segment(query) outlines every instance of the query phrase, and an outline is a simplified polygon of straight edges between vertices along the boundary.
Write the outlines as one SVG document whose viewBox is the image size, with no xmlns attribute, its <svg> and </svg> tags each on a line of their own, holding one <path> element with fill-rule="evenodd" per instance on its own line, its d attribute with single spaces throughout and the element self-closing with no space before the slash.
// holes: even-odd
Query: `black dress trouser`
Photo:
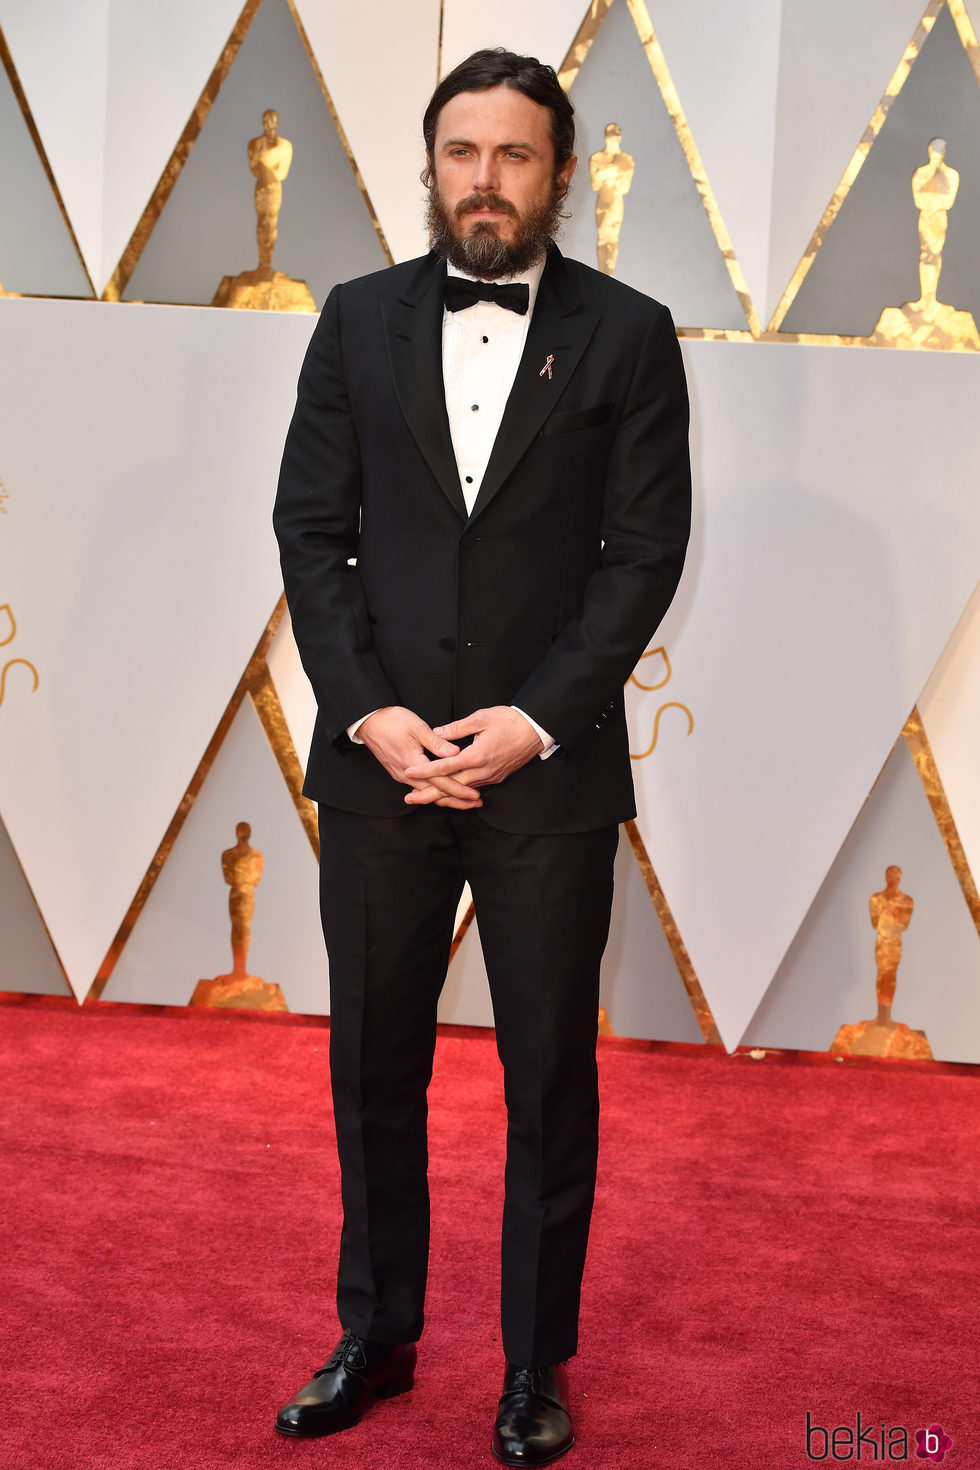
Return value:
<svg viewBox="0 0 980 1470">
<path fill-rule="evenodd" d="M 330 966 L 331 1008 L 330 1062 L 344 1213 L 338 1280 L 340 1324 L 364 1338 L 391 1343 L 416 1340 L 422 1333 L 429 1230 L 426 1090 L 431 1077 L 438 999 L 446 973 L 455 915 L 464 879 L 471 884 L 489 978 L 508 1117 L 501 1265 L 501 1321 L 504 1352 L 511 1362 L 530 1367 L 554 1363 L 575 1354 L 580 1291 L 594 1193 L 598 1134 L 596 1048 L 599 966 L 608 933 L 617 827 L 572 834 L 516 835 L 494 829 L 481 814 L 428 806 L 394 818 L 371 817 L 320 807 L 321 909 Z"/>
</svg>

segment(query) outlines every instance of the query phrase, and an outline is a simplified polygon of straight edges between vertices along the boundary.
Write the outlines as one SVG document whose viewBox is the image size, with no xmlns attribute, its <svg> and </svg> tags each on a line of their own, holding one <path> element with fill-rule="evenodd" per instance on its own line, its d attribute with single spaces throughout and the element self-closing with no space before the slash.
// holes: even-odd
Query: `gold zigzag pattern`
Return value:
<svg viewBox="0 0 980 1470">
<path fill-rule="evenodd" d="M 319 842 L 315 807 L 302 793 L 303 776 L 302 767 L 268 667 L 267 655 L 287 609 L 283 594 L 268 622 L 147 870 L 87 995 L 86 1000 L 99 999 L 161 873 L 246 697 L 250 698 L 265 732 L 314 853 L 319 861 Z"/>
<path fill-rule="evenodd" d="M 131 277 L 239 52 L 263 0 L 247 0 L 236 23 L 118 263 L 103 293 L 102 300 L 119 301 Z M 293 0 L 287 0 L 290 12 L 357 184 L 388 264 L 394 262 L 375 210 L 319 65 Z"/>
<path fill-rule="evenodd" d="M 980 83 L 980 46 L 963 0 L 931 0 L 801 260 L 764 332 L 758 318 L 644 0 L 625 1 L 747 319 L 748 330 L 709 329 L 687 330 L 680 335 L 705 338 L 798 341 L 863 341 L 779 333 L 779 328 L 887 117 L 945 2 L 948 6 L 973 69 Z M 265 659 L 285 611 L 284 599 L 280 599 L 147 871 L 88 994 L 90 1001 L 99 998 L 245 698 L 251 698 L 312 846 L 318 857 L 318 840 L 314 807 L 302 795 L 302 769 Z M 102 297 L 106 300 L 119 300 L 242 45 L 263 0 L 247 0 Z M 980 931 L 980 901 L 917 709 L 903 731 L 975 923 Z M 630 843 L 706 1043 L 720 1043 L 717 1028 L 635 821 L 625 824 Z M 393 259 L 294 1 L 286 0 L 387 260 Z M 558 72 L 564 89 L 571 87 L 614 0 L 593 0 Z M 1 31 L 0 54 L 90 286 L 95 294 L 70 221 Z M 445 0 L 441 0 L 436 76 L 441 76 Z M 473 917 L 472 905 L 459 924 L 453 947 L 454 955 Z"/>
<path fill-rule="evenodd" d="M 919 711 L 916 705 L 903 729 L 902 734 L 911 755 L 974 923 L 980 936 L 980 895 L 973 877 Z"/>
<path fill-rule="evenodd" d="M 652 73 L 676 134 L 747 322 L 749 330 L 713 329 L 680 329 L 678 336 L 735 340 L 760 337 L 762 328 L 742 271 L 664 56 L 644 0 L 625 0 Z M 616 0 L 593 0 L 558 71 L 559 82 L 567 92 L 573 85 L 606 17 Z"/>
<path fill-rule="evenodd" d="M 685 328 L 679 336 L 714 340 L 779 340 L 783 342 L 866 345 L 866 339 L 834 334 L 784 333 L 779 330 L 914 64 L 944 5 L 948 8 L 972 68 L 980 84 L 980 45 L 964 0 L 929 0 L 921 19 L 892 76 L 770 320 L 763 330 L 644 0 L 620 0 L 626 4 L 673 125 L 747 321 L 747 330 Z M 263 1 L 247 0 L 141 217 L 103 293 L 103 300 L 119 301 Z M 286 1 L 387 261 L 394 259 L 294 1 Z M 614 0 L 592 0 L 557 74 L 564 89 L 571 87 Z M 67 212 L 1 31 L 0 58 L 7 72 L 93 295 L 94 290 Z M 445 0 L 441 0 L 436 75 L 441 76 Z"/>
<path fill-rule="evenodd" d="M 825 343 L 833 345 L 867 345 L 867 338 L 828 334 L 800 333 L 783 333 L 779 330 L 844 202 L 862 169 L 885 122 L 945 4 L 948 9 L 977 80 L 980 85 L 980 46 L 966 8 L 965 0 L 929 0 L 922 18 L 895 69 L 860 141 L 851 157 L 824 213 L 766 328 L 764 339 L 801 343 Z"/>
</svg>

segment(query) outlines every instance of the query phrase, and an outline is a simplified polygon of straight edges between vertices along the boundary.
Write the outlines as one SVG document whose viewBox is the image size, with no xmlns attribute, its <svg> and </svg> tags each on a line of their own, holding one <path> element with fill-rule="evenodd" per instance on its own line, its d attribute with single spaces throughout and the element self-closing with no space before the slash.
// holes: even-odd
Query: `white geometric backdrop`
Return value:
<svg viewBox="0 0 980 1470">
<path fill-rule="evenodd" d="M 634 752 L 647 749 L 662 704 L 686 706 L 661 711 L 655 752 L 635 763 L 640 833 L 723 1042 L 826 1048 L 844 995 L 853 1022 L 874 1012 L 874 936 L 866 922 L 869 889 L 848 836 L 917 703 L 971 872 L 980 876 L 980 453 L 975 425 L 980 355 L 750 339 L 747 324 L 736 340 L 683 340 L 692 395 L 697 527 L 681 591 L 656 640 L 670 655 L 669 688 L 628 691 Z M 176 306 L 0 298 L 0 837 L 0 988 L 53 990 L 59 960 L 79 1001 L 91 987 L 282 590 L 269 518 L 281 445 L 313 317 Z M 768 322 L 920 20 L 967 13 L 934 0 L 786 0 L 647 0 L 646 8 L 759 322 Z M 243 9 L 238 0 L 0 0 L 0 27 L 11 61 L 0 85 L 15 71 L 95 294 L 104 292 Z M 250 966 L 282 987 L 292 1010 L 328 1011 L 326 968 L 316 931 L 315 861 L 291 796 L 247 697 L 103 991 L 104 998 L 186 1003 L 198 980 L 228 967 L 228 918 L 219 857 L 245 819 L 267 861 L 257 898 Z M 296 0 L 295 6 L 393 259 L 423 250 L 419 117 L 437 76 L 478 45 L 504 44 L 561 65 L 583 21 L 584 1 L 373 0 Z M 934 936 L 929 954 L 908 965 L 910 996 L 936 988 L 936 1006 L 903 1016 L 901 970 L 896 1015 L 927 1031 L 936 1055 L 980 1061 L 980 943 L 963 892 L 956 922 L 940 926 L 923 905 L 955 903 L 946 846 L 926 840 L 906 776 L 884 779 L 859 845 L 869 868 L 899 862 L 918 905 L 910 931 Z M 702 1035 L 625 839 L 602 995 L 617 1033 L 692 1040 Z M 267 658 L 299 758 L 304 758 L 314 712 L 285 621 Z M 474 925 L 451 966 L 442 1019 L 490 1022 Z M 825 1000 L 794 1000 L 819 972 L 810 938 L 840 912 Z M 0 284 L 18 290 L 3 254 L 20 218 L 0 167 Z M 585 160 L 603 137 L 581 137 L 575 229 L 593 213 Z M 580 95 L 605 98 L 598 43 Z M 685 281 L 641 283 L 669 303 Z M 7 139 L 11 150 L 35 150 L 26 124 Z M 626 27 L 626 0 L 615 0 L 605 24 Z M 649 107 L 663 106 L 651 72 Z"/>
</svg>

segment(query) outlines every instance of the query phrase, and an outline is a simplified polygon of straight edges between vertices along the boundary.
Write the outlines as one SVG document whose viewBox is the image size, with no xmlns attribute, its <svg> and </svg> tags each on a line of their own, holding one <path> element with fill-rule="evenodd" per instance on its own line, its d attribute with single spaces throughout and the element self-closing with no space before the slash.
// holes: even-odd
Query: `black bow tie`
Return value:
<svg viewBox="0 0 980 1470">
<path fill-rule="evenodd" d="M 524 316 L 529 310 L 529 288 L 526 282 L 500 285 L 447 274 L 444 291 L 444 306 L 451 312 L 465 310 L 480 301 L 487 301 Z"/>
</svg>

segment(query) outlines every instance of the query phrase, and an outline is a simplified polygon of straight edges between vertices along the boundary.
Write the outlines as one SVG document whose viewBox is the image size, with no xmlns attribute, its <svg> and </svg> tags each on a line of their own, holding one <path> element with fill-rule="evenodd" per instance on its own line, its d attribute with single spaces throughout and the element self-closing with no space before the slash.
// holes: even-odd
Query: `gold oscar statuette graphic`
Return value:
<svg viewBox="0 0 980 1470">
<path fill-rule="evenodd" d="M 915 900 L 900 889 L 902 870 L 893 864 L 886 869 L 886 888 L 870 896 L 869 907 L 871 923 L 876 933 L 875 941 L 877 1014 L 874 1019 L 841 1027 L 830 1049 L 833 1055 L 897 1056 L 932 1060 L 931 1048 L 923 1031 L 913 1030 L 891 1017 L 902 950 L 902 937 L 912 918 Z"/>
<path fill-rule="evenodd" d="M 233 968 L 231 973 L 199 981 L 190 1004 L 220 1007 L 274 1010 L 284 1011 L 288 1009 L 279 985 L 262 982 L 261 978 L 247 974 L 247 963 L 255 901 L 255 889 L 261 880 L 264 864 L 264 855 L 249 845 L 251 830 L 249 823 L 239 822 L 236 827 L 237 845 L 224 851 L 221 860 L 224 879 L 230 888 L 229 903 Z"/>
<path fill-rule="evenodd" d="M 920 296 L 918 300 L 883 310 L 869 341 L 874 344 L 911 348 L 926 347 L 953 350 L 980 350 L 980 337 L 972 314 L 941 302 L 937 296 L 948 225 L 948 215 L 955 201 L 960 179 L 959 173 L 945 163 L 946 141 L 936 137 L 928 145 L 928 162 L 916 170 L 912 177 L 912 194 L 918 212 Z"/>
<path fill-rule="evenodd" d="M 246 271 L 235 277 L 224 277 L 211 305 L 241 309 L 315 312 L 316 306 L 305 281 L 299 281 L 273 269 L 273 255 L 278 233 L 278 219 L 282 202 L 283 183 L 289 172 L 293 156 L 293 144 L 278 134 L 279 116 L 273 108 L 263 113 L 263 133 L 248 143 L 249 166 L 256 180 L 255 199 L 259 264 L 256 270 Z"/>
<path fill-rule="evenodd" d="M 589 156 L 589 170 L 591 186 L 596 195 L 597 260 L 600 271 L 613 276 L 618 256 L 619 238 L 624 214 L 624 196 L 629 192 L 635 167 L 635 159 L 621 148 L 622 129 L 619 124 L 612 122 L 605 127 L 605 148 Z"/>
</svg>

